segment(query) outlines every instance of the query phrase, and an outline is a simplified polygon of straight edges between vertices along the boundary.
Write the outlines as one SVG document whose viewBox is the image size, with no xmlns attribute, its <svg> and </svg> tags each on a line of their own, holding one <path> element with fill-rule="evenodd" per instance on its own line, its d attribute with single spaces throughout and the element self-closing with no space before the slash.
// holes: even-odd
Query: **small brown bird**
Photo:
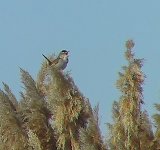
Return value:
<svg viewBox="0 0 160 150">
<path fill-rule="evenodd" d="M 65 50 L 62 50 L 59 54 L 57 58 L 56 59 L 52 61 L 48 59 L 45 55 L 42 54 L 44 57 L 48 62 L 49 66 L 55 66 L 53 67 L 59 70 L 64 70 L 66 67 L 68 63 L 68 59 L 69 55 L 68 56 L 69 51 Z"/>
</svg>

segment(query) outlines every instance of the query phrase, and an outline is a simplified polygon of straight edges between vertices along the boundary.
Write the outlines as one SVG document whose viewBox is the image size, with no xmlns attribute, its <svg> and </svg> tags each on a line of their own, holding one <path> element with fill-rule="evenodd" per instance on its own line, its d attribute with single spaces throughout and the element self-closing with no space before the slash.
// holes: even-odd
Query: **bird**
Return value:
<svg viewBox="0 0 160 150">
<path fill-rule="evenodd" d="M 64 70 L 67 66 L 69 59 L 68 61 L 69 54 L 68 56 L 69 51 L 65 50 L 62 50 L 59 54 L 57 58 L 52 61 L 43 54 L 42 54 L 44 58 L 48 61 L 49 66 L 52 66 L 56 69 L 60 70 Z"/>
</svg>

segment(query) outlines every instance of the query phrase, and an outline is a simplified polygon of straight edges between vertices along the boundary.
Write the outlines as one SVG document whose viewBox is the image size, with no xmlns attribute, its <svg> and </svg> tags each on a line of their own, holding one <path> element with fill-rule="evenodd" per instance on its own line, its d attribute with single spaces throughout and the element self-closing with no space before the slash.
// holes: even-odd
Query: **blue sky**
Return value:
<svg viewBox="0 0 160 150">
<path fill-rule="evenodd" d="M 126 64 L 124 57 L 124 44 L 126 40 L 133 39 L 136 44 L 134 50 L 138 58 L 145 58 L 143 70 L 147 77 L 144 87 L 144 100 L 145 102 L 144 109 L 148 110 L 150 117 L 155 111 L 153 104 L 155 103 L 159 103 L 160 97 L 160 81 L 159 83 L 160 72 L 158 67 L 160 54 L 160 1 L 158 0 L 151 1 L 141 0 L 142 1 L 136 0 L 132 1 L 128 0 L 123 0 L 119 1 L 111 0 L 50 0 L 46 1 L 40 0 L 13 0 L 15 1 L 7 0 L 4 1 L 0 0 L 0 57 L 0 66 L 1 70 L 0 77 L 0 81 L 3 81 L 10 85 L 11 88 L 16 95 L 22 90 L 20 80 L 19 66 L 26 69 L 35 79 L 43 59 L 41 53 L 48 55 L 53 53 L 57 53 L 62 49 L 70 50 L 70 60 L 66 70 L 71 70 L 75 82 L 83 94 L 90 99 L 93 106 L 100 102 L 100 115 L 101 127 L 104 133 L 106 131 L 104 123 L 111 121 L 111 115 L 112 104 L 114 100 L 118 100 L 119 96 L 119 92 L 116 88 L 115 84 L 118 77 L 118 72 L 121 71 L 121 67 Z"/>
</svg>

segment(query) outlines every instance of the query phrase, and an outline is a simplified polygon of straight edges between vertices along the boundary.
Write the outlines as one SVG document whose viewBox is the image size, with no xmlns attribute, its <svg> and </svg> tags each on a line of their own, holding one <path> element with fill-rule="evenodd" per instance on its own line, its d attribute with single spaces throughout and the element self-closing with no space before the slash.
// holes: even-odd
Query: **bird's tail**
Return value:
<svg viewBox="0 0 160 150">
<path fill-rule="evenodd" d="M 42 54 L 44 58 L 48 61 L 49 65 L 53 64 L 52 63 L 46 56 Z"/>
</svg>

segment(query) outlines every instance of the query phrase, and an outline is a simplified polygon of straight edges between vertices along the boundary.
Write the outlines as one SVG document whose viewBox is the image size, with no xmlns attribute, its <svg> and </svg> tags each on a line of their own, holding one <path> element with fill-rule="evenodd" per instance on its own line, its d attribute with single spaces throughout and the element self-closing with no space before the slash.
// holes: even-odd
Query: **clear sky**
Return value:
<svg viewBox="0 0 160 150">
<path fill-rule="evenodd" d="M 48 55 L 54 53 L 58 54 L 60 50 L 65 49 L 70 50 L 70 60 L 66 70 L 71 70 L 72 76 L 76 84 L 84 95 L 90 99 L 92 106 L 95 106 L 99 101 L 100 105 L 100 118 L 102 131 L 105 132 L 105 127 L 104 123 L 111 121 L 111 114 L 112 104 L 114 100 L 118 100 L 119 95 L 115 85 L 116 81 L 118 78 L 118 72 L 121 71 L 121 67 L 126 64 L 124 57 L 124 44 L 126 40 L 133 39 L 136 44 L 134 50 L 138 58 L 145 58 L 143 70 L 147 77 L 144 86 L 144 99 L 145 103 L 144 108 L 148 111 L 150 116 L 156 112 L 153 103 L 160 103 L 160 83 L 159 79 L 160 75 L 159 67 L 160 53 L 160 1 L 158 0 L 151 1 L 141 0 L 84 0 L 22 0 L 0 0 L 0 70 L 0 81 L 6 82 L 17 96 L 22 89 L 22 85 L 20 82 L 19 66 L 26 70 L 35 78 L 39 70 L 42 60 L 43 60 L 42 53 Z M 2 89 L 2 83 L 0 86 Z"/>
</svg>

